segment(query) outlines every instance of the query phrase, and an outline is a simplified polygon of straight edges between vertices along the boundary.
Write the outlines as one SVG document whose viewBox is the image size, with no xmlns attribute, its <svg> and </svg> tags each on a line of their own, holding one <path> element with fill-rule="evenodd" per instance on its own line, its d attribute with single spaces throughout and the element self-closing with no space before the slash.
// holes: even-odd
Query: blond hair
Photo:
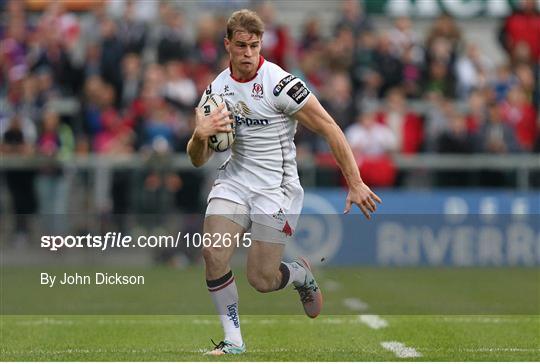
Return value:
<svg viewBox="0 0 540 364">
<path fill-rule="evenodd" d="M 227 37 L 230 41 L 233 37 L 235 32 L 244 31 L 250 34 L 254 34 L 259 37 L 263 36 L 264 30 L 264 23 L 256 12 L 247 9 L 244 9 L 233 12 L 227 22 Z"/>
</svg>

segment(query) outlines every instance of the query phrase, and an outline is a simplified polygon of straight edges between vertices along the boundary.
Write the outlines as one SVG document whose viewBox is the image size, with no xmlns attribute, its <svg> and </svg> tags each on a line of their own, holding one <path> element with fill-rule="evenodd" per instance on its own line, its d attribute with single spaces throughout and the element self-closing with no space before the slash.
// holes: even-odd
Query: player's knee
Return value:
<svg viewBox="0 0 540 364">
<path fill-rule="evenodd" d="M 224 264 L 228 264 L 225 261 L 223 252 L 222 252 L 214 247 L 203 247 L 202 250 L 202 255 L 207 267 L 217 267 Z"/>
<path fill-rule="evenodd" d="M 260 272 L 248 272 L 247 277 L 249 284 L 255 289 L 259 292 L 264 293 L 271 292 L 275 290 L 274 283 L 274 277 L 264 273 Z"/>
</svg>

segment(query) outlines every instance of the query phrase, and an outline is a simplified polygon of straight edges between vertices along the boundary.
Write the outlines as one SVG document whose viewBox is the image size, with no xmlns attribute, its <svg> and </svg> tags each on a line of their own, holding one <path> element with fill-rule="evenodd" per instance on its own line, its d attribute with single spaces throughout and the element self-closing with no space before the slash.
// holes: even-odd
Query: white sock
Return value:
<svg viewBox="0 0 540 364">
<path fill-rule="evenodd" d="M 225 336 L 224 339 L 239 346 L 243 344 L 240 327 L 240 323 L 238 309 L 238 293 L 232 272 L 230 271 L 222 277 L 215 280 L 206 280 L 208 289 L 218 312 Z"/>
<path fill-rule="evenodd" d="M 288 281 L 284 287 L 283 288 L 287 286 L 292 283 L 296 286 L 297 285 L 302 285 L 305 283 L 306 275 L 306 271 L 304 267 L 295 262 L 290 263 L 282 262 L 282 263 L 289 271 L 289 277 Z M 282 273 L 283 275 L 283 270 Z"/>
</svg>

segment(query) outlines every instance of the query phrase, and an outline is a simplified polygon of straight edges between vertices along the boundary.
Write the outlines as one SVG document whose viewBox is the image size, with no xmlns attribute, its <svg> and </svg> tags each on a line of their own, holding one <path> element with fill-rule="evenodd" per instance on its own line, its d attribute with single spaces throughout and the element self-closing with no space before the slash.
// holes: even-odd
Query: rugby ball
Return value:
<svg viewBox="0 0 540 364">
<path fill-rule="evenodd" d="M 211 136 L 208 140 L 208 144 L 211 149 L 217 152 L 223 152 L 231 147 L 235 139 L 235 125 L 233 116 L 231 115 L 230 119 L 231 123 L 231 132 L 221 132 Z M 233 112 L 232 111 L 232 106 L 222 96 L 215 94 L 211 94 L 206 96 L 201 105 L 201 108 L 205 116 L 209 115 L 223 103 L 226 105 L 226 110 Z"/>
</svg>

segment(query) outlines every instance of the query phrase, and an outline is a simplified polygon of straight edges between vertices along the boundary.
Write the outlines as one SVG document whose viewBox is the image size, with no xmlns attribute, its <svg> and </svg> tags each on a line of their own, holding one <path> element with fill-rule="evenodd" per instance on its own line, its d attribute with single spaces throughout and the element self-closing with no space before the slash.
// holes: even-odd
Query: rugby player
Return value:
<svg viewBox="0 0 540 364">
<path fill-rule="evenodd" d="M 219 168 L 218 175 L 209 195 L 203 232 L 216 237 L 220 234 L 241 235 L 250 228 L 252 242 L 247 255 L 247 280 L 257 291 L 265 293 L 280 290 L 292 284 L 299 294 L 305 313 L 312 318 L 318 317 L 322 307 L 322 295 L 307 260 L 300 257 L 291 262 L 282 262 L 285 245 L 293 235 L 302 206 L 303 194 L 297 171 L 294 137 L 297 121 L 325 138 L 348 184 L 344 213 L 349 213 L 353 204 L 357 205 L 368 219 L 382 201 L 362 180 L 352 152 L 342 131 L 302 80 L 288 73 L 278 66 L 266 60 L 260 55 L 264 24 L 255 12 L 244 9 L 233 13 L 228 20 L 224 45 L 230 57 L 230 66 L 217 76 L 206 89 L 205 94 L 219 94 L 231 104 L 232 114 L 223 104 L 206 117 L 198 107 L 195 111 L 195 129 L 186 149 L 193 165 L 197 167 L 204 165 L 214 152 L 208 146 L 208 138 L 216 133 L 230 131 L 230 114 L 236 122 L 236 136 L 229 159 Z M 246 349 L 240 328 L 237 287 L 229 264 L 236 245 L 227 247 L 218 244 L 203 249 L 207 286 L 220 318 L 225 338 L 207 354 L 216 355 L 244 353 Z"/>
</svg>

